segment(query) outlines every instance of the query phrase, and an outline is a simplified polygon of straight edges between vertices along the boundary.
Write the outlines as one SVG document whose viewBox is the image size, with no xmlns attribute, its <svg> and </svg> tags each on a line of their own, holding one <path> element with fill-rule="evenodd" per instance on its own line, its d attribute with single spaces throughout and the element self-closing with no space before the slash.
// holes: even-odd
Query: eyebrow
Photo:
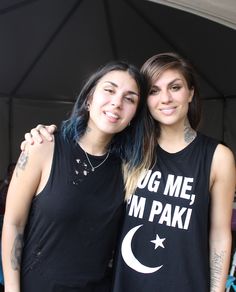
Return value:
<svg viewBox="0 0 236 292">
<path fill-rule="evenodd" d="M 169 82 L 168 85 L 168 86 L 171 85 L 177 81 L 182 81 L 182 82 L 184 81 L 180 78 L 175 78 L 175 79 Z M 154 84 L 153 86 L 152 84 L 152 88 L 160 88 L 158 86 Z"/>
<path fill-rule="evenodd" d="M 182 82 L 184 81 L 180 78 L 176 78 L 167 84 L 170 84 L 168 85 L 172 84 L 177 81 L 182 81 Z"/>
<path fill-rule="evenodd" d="M 118 85 L 115 83 L 111 81 L 104 81 L 104 83 L 108 83 L 117 88 L 118 88 Z M 133 91 L 127 91 L 128 94 L 132 94 L 138 96 L 139 98 L 139 94 Z"/>
</svg>

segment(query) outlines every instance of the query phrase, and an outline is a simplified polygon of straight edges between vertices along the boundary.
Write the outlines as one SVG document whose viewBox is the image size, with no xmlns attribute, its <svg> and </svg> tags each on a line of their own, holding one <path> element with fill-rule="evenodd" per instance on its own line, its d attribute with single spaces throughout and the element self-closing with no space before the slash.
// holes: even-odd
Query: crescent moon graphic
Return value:
<svg viewBox="0 0 236 292">
<path fill-rule="evenodd" d="M 131 244 L 133 237 L 136 232 L 143 224 L 142 224 L 133 228 L 128 232 L 124 238 L 121 246 L 121 250 L 122 256 L 125 262 L 129 267 L 138 272 L 147 274 L 149 273 L 153 273 L 159 270 L 163 265 L 156 267 L 149 267 L 144 265 L 139 261 L 137 260 L 132 251 Z"/>
</svg>

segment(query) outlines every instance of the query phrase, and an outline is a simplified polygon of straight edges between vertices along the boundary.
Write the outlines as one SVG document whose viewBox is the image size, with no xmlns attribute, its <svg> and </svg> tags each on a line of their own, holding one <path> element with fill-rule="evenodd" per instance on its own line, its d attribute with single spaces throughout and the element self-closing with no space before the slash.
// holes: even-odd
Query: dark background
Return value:
<svg viewBox="0 0 236 292">
<path fill-rule="evenodd" d="M 125 59 L 139 66 L 149 57 L 154 54 L 167 51 L 176 51 L 191 61 L 195 67 L 198 73 L 204 108 L 201 126 L 202 132 L 219 139 L 229 145 L 236 155 L 236 83 L 235 76 L 236 60 L 235 56 L 236 48 L 236 30 L 193 14 L 145 0 L 34 0 L 27 1 L 12 0 L 0 0 L 0 133 L 1 137 L 0 150 L 0 180 L 4 177 L 8 163 L 16 160 L 20 152 L 19 145 L 24 133 L 39 123 L 59 123 L 68 116 L 77 93 L 85 78 L 102 64 L 113 59 Z"/>
</svg>

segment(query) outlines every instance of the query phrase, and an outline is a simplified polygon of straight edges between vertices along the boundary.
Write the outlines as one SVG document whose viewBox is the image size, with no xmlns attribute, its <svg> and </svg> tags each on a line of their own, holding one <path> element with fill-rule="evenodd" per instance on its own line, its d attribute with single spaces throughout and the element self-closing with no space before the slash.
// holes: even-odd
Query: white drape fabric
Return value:
<svg viewBox="0 0 236 292">
<path fill-rule="evenodd" d="M 219 0 L 146 0 L 169 6 L 182 10 L 204 17 L 234 29 L 236 29 L 236 0 L 223 0 L 225 1 Z"/>
</svg>

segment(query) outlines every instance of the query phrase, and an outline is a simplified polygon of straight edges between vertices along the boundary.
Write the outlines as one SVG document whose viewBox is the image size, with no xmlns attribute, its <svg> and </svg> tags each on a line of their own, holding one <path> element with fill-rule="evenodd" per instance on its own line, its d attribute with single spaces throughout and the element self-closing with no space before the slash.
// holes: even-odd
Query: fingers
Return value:
<svg viewBox="0 0 236 292">
<path fill-rule="evenodd" d="M 34 143 L 34 141 L 30 133 L 26 133 L 24 136 L 25 140 L 22 142 L 21 143 L 20 147 L 21 151 L 24 151 L 27 143 L 30 143 L 28 144 L 33 145 Z"/>
<path fill-rule="evenodd" d="M 30 133 L 26 133 L 24 137 L 25 137 L 25 140 L 21 143 L 20 147 L 21 151 L 24 151 L 27 143 L 31 144 L 32 146 L 35 142 L 40 144 L 41 143 L 43 142 L 43 136 L 46 140 L 51 141 L 53 141 L 53 133 L 56 131 L 57 127 L 57 126 L 53 124 L 49 126 L 45 126 L 41 124 L 40 124 L 36 126 L 36 128 L 31 129 Z"/>
<path fill-rule="evenodd" d="M 31 130 L 30 132 L 31 138 L 33 141 L 34 142 L 41 143 L 43 142 L 43 138 L 41 136 L 41 132 L 43 128 L 43 127 L 37 129 L 37 127 L 32 129 Z"/>
<path fill-rule="evenodd" d="M 56 129 L 56 125 L 45 126 L 41 124 L 39 124 L 36 128 L 31 130 L 31 135 L 32 133 L 33 138 L 37 139 L 37 142 L 42 143 L 44 138 L 49 141 L 53 141 L 53 134 Z"/>
<path fill-rule="evenodd" d="M 21 151 L 24 151 L 27 143 L 29 143 L 25 140 L 21 143 L 20 147 Z"/>
<path fill-rule="evenodd" d="M 57 130 L 57 126 L 54 124 L 53 124 L 49 126 L 45 126 L 45 127 L 50 134 L 52 134 Z"/>
</svg>

